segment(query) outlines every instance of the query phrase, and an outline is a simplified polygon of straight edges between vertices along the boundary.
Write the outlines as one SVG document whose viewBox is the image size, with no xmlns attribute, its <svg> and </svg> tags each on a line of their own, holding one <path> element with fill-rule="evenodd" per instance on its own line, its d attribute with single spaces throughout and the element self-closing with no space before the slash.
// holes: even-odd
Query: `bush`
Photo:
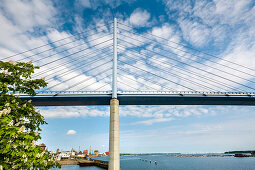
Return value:
<svg viewBox="0 0 255 170">
<path fill-rule="evenodd" d="M 0 165 L 2 165 L 4 169 L 48 169 L 54 167 L 59 167 L 59 163 L 56 163 L 49 151 L 43 149 L 35 143 L 41 138 L 39 133 L 41 130 L 40 125 L 47 124 L 40 112 L 31 104 L 31 101 L 22 101 L 17 94 L 26 94 L 32 96 L 36 95 L 35 90 L 47 85 L 43 78 L 41 79 L 31 79 L 31 74 L 40 67 L 34 67 L 31 61 L 27 63 L 21 62 L 15 63 L 11 61 L 7 62 L 0 61 L 0 137 Z"/>
</svg>

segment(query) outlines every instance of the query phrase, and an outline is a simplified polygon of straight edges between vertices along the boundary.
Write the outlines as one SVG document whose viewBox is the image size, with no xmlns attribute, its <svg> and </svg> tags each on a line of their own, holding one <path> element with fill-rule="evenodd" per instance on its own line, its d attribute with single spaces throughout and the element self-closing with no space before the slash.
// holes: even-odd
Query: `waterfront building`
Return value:
<svg viewBox="0 0 255 170">
<path fill-rule="evenodd" d="M 60 154 L 61 153 L 59 149 L 59 147 L 56 151 L 56 154 Z"/>
<path fill-rule="evenodd" d="M 83 154 L 79 154 L 75 156 L 75 157 L 79 159 L 84 158 L 85 158 L 85 155 Z"/>
<path fill-rule="evenodd" d="M 74 157 L 77 153 L 73 148 L 71 151 L 71 156 Z"/>
<path fill-rule="evenodd" d="M 98 156 L 99 152 L 98 150 L 94 150 L 94 155 L 97 156 Z"/>
<path fill-rule="evenodd" d="M 69 151 L 64 151 L 59 154 L 59 155 L 61 159 L 69 159 L 71 155 L 71 152 Z"/>
<path fill-rule="evenodd" d="M 83 154 L 85 155 L 89 155 L 88 152 L 88 150 L 83 150 Z"/>
</svg>

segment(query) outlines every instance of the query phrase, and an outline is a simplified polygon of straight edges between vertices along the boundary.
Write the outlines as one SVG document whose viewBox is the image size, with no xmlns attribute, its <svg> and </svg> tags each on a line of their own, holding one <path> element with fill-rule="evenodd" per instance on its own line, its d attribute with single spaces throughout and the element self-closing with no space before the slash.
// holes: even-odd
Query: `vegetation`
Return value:
<svg viewBox="0 0 255 170">
<path fill-rule="evenodd" d="M 225 154 L 243 154 L 241 153 L 246 154 L 255 154 L 255 151 L 253 150 L 250 150 L 246 151 L 233 151 L 225 152 Z"/>
<path fill-rule="evenodd" d="M 31 79 L 31 74 L 40 67 L 34 67 L 31 61 L 27 63 L 21 62 L 15 63 L 11 61 L 7 62 L 0 61 L 0 137 L 0 164 L 5 169 L 48 169 L 52 167 L 57 167 L 60 165 L 54 161 L 50 152 L 39 147 L 36 143 L 41 138 L 39 133 L 41 130 L 40 125 L 47 124 L 39 110 L 36 110 L 31 101 L 22 101 L 17 94 L 26 94 L 32 96 L 36 95 L 35 90 L 47 85 L 43 78 L 41 79 Z"/>
</svg>

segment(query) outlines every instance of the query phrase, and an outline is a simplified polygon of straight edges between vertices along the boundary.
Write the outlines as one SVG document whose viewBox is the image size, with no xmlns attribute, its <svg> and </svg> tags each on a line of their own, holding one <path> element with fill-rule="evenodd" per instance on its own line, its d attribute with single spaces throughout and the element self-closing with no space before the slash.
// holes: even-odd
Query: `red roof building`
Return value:
<svg viewBox="0 0 255 170">
<path fill-rule="evenodd" d="M 83 154 L 86 155 L 88 155 L 88 150 L 83 150 Z"/>
</svg>

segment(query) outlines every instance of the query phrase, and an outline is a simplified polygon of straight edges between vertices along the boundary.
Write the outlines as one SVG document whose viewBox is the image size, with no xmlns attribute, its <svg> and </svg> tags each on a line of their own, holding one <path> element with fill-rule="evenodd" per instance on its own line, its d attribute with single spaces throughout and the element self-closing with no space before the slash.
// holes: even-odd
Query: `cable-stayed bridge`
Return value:
<svg viewBox="0 0 255 170">
<path fill-rule="evenodd" d="M 156 105 L 165 104 L 187 105 L 191 104 L 202 105 L 226 104 L 233 105 L 254 105 L 255 79 L 255 69 L 227 59 L 200 51 L 177 41 L 159 36 L 152 31 L 141 33 L 139 31 L 124 23 L 118 23 L 116 34 L 116 52 L 118 52 L 116 74 L 117 93 L 121 104 L 126 105 L 132 105 L 137 104 L 141 105 L 152 104 Z M 87 30 L 58 39 L 49 39 L 48 43 L 34 48 L 2 59 L 5 61 L 13 60 L 26 62 L 32 60 L 34 64 L 40 66 L 32 78 L 38 78 L 45 77 L 49 87 L 39 90 L 37 96 L 33 97 L 34 104 L 42 106 L 53 105 L 107 105 L 112 94 L 113 67 L 113 53 L 114 49 L 113 42 L 114 38 L 113 27 L 113 22 L 105 25 L 101 25 Z"/>
<path fill-rule="evenodd" d="M 222 56 L 213 55 L 196 49 L 191 46 L 181 43 L 176 39 L 172 37 L 163 37 L 158 35 L 157 30 L 152 30 L 143 32 L 124 23 L 117 23 L 116 18 L 113 23 L 102 25 L 74 34 L 66 36 L 56 40 L 49 37 L 47 43 L 34 48 L 2 59 L 4 61 L 14 60 L 27 62 L 32 60 L 34 64 L 40 67 L 32 77 L 37 78 L 45 77 L 48 86 L 38 91 L 36 96 L 32 97 L 20 94 L 24 100 L 32 99 L 32 103 L 38 106 L 63 106 L 86 105 L 111 105 L 110 122 L 110 154 L 109 169 L 119 169 L 119 131 L 118 108 L 119 104 L 124 105 L 244 105 L 251 106 L 255 105 L 255 69 L 246 66 L 242 64 Z"/>
<path fill-rule="evenodd" d="M 116 89 L 121 105 L 165 105 L 169 104 L 182 105 L 254 105 L 254 99 L 255 69 L 224 58 L 206 53 L 183 44 L 177 41 L 159 36 L 153 32 L 140 33 L 135 29 L 124 23 L 118 23 L 116 34 L 113 33 L 113 22 L 106 25 L 101 25 L 57 40 L 49 38 L 48 43 L 20 53 L 5 58 L 2 60 L 27 61 L 31 60 L 41 68 L 32 76 L 35 78 L 45 77 L 48 83 L 48 87 L 41 90 L 36 97 L 33 97 L 33 103 L 39 106 L 74 105 L 108 105 L 112 94 L 112 80 L 116 77 Z M 116 75 L 112 77 L 113 63 L 113 53 L 115 47 L 118 54 L 117 61 Z M 116 46 L 113 45 L 114 35 L 116 39 Z M 23 97 L 27 99 L 28 95 Z"/>
</svg>

